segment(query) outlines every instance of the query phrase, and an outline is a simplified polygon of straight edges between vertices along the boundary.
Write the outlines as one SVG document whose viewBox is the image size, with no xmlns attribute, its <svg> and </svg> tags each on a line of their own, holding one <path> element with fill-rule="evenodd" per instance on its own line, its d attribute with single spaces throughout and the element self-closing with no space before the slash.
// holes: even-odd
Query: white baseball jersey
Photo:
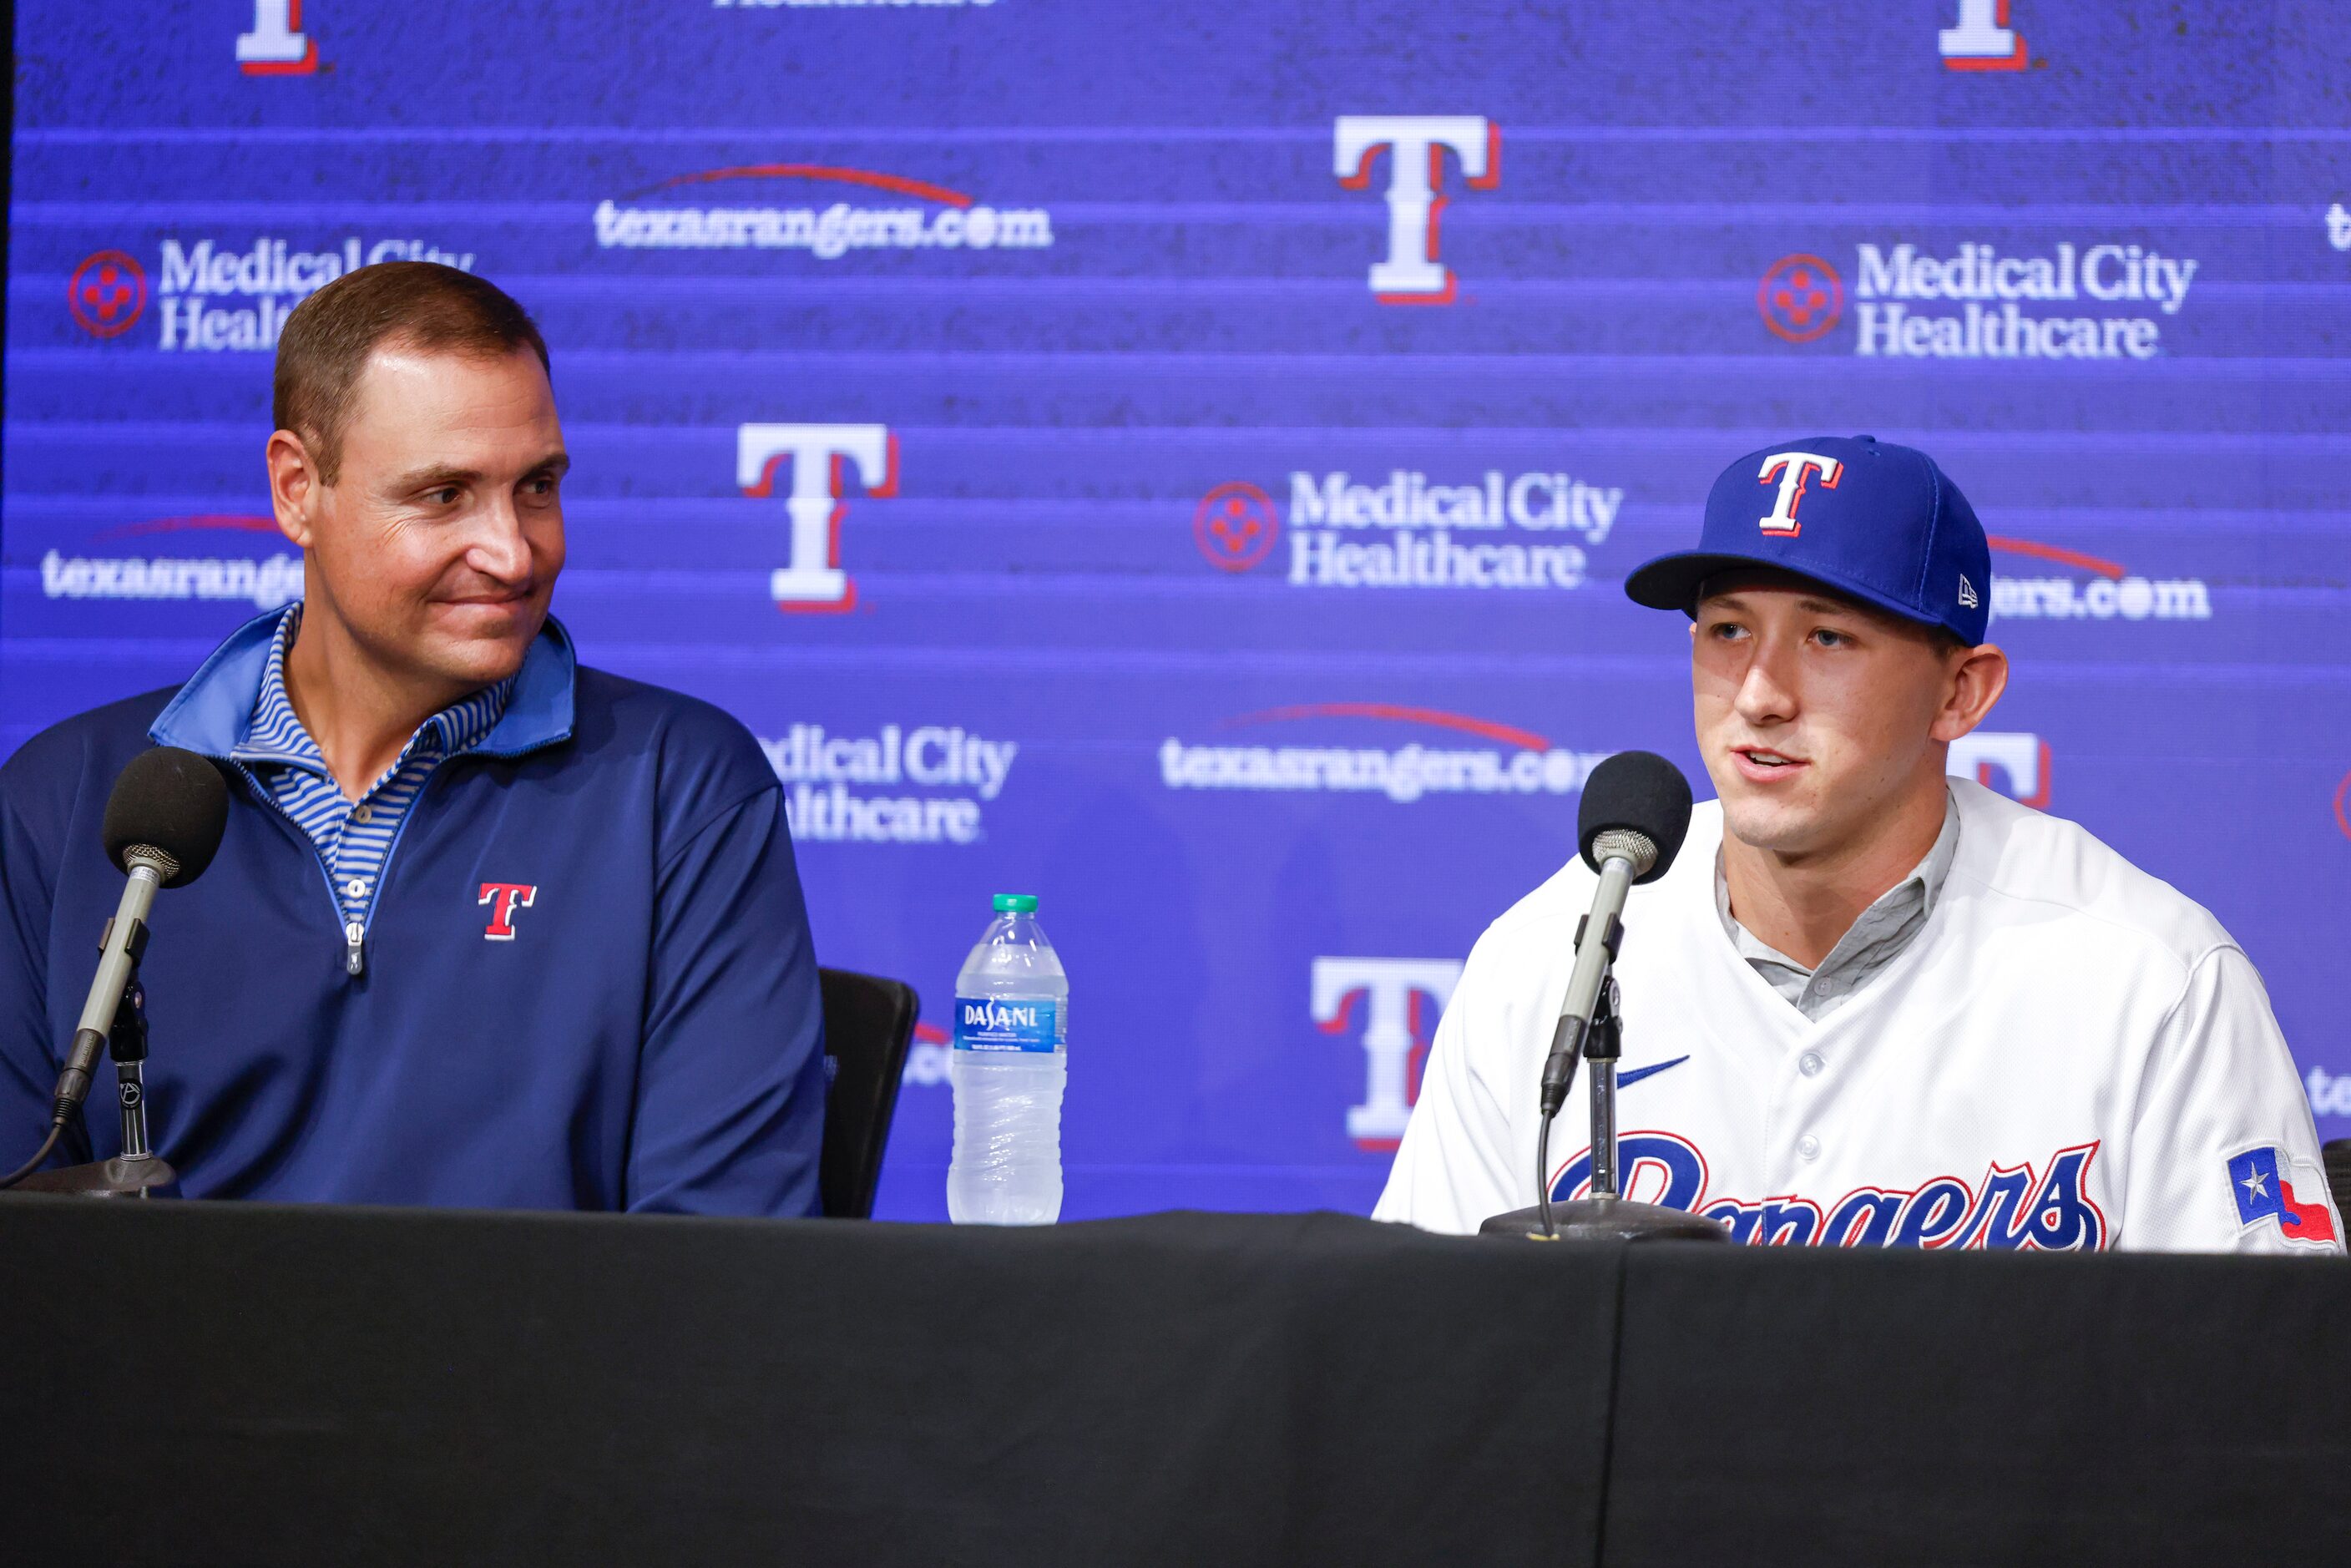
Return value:
<svg viewBox="0 0 2351 1568">
<path fill-rule="evenodd" d="M 2256 970 L 2210 914 L 2069 822 L 2029 810 L 1967 779 L 1951 780 L 1961 820 L 1956 860 L 1927 924 L 1886 970 L 1818 1023 L 1782 998 L 1733 949 L 1713 900 L 1721 807 L 1702 803 L 1669 874 L 1630 894 L 1621 949 L 1620 1166 L 1625 1196 L 1712 1216 L 1749 1243 L 2340 1252 L 2343 1226 L 2327 1193 L 2311 1112 Z M 1431 1045 L 1421 1092 L 1375 1217 L 1456 1233 L 1535 1201 L 1539 1078 L 1568 982 L 1573 936 L 1597 879 L 1578 859 L 1496 921 L 1475 946 Z M 1552 1131 L 1550 1176 L 1555 1198 L 1583 1195 L 1591 1178 L 1586 1086 L 1581 1075 Z"/>
</svg>

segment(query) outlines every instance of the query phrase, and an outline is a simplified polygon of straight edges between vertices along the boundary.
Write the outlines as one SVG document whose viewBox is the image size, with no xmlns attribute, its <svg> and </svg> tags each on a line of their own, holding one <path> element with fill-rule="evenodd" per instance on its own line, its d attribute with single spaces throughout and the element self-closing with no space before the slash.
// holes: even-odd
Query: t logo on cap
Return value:
<svg viewBox="0 0 2351 1568">
<path fill-rule="evenodd" d="M 1769 484 L 1777 476 L 1780 482 L 1773 511 L 1758 521 L 1763 534 L 1794 537 L 1802 531 L 1796 516 L 1808 472 L 1818 471 L 1823 486 L 1834 489 L 1840 480 L 1843 465 L 1836 458 L 1797 451 L 1772 454 L 1764 458 L 1757 482 Z"/>
</svg>

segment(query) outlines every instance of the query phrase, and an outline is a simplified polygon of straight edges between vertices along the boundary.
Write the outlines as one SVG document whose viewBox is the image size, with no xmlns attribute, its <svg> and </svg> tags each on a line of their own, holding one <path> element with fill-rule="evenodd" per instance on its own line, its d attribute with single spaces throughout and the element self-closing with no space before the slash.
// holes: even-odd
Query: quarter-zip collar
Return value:
<svg viewBox="0 0 2351 1568">
<path fill-rule="evenodd" d="M 155 744 L 180 747 L 216 759 L 228 759 L 248 737 L 282 612 L 271 611 L 246 622 L 216 649 L 155 719 L 147 735 Z M 576 658 L 567 630 L 550 614 L 528 650 L 502 717 L 474 749 L 476 754 L 513 758 L 569 739 L 573 728 Z"/>
</svg>

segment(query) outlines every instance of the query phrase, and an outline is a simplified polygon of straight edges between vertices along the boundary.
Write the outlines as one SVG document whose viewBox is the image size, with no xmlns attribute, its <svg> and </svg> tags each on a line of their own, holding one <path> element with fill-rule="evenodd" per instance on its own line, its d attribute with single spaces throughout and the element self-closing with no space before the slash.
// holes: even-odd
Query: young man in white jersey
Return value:
<svg viewBox="0 0 2351 1568">
<path fill-rule="evenodd" d="M 1621 988 L 1620 1162 L 1625 1196 L 1708 1215 L 1746 1243 L 2339 1252 L 2344 1227 L 2328 1197 L 2312 1114 L 2256 970 L 2210 914 L 2076 827 L 1945 773 L 1949 746 L 1981 723 L 2007 685 L 2007 658 L 1985 640 L 1990 566 L 1984 532 L 1965 498 L 1924 453 L 1861 437 L 1794 442 L 1742 456 L 1712 486 L 1699 549 L 1647 562 L 1626 583 L 1635 602 L 1689 614 L 1697 737 L 1719 800 L 1699 804 L 1672 870 L 1630 895 L 1615 975 Z M 1578 859 L 1496 921 L 1475 946 L 1432 1046 L 1420 1097 L 1375 1217 L 1458 1233 L 1534 1201 L 1540 1077 L 1595 877 Z M 1591 1172 L 1578 1094 L 1555 1129 L 1549 1182 L 1559 1199 L 1587 1191 Z"/>
</svg>

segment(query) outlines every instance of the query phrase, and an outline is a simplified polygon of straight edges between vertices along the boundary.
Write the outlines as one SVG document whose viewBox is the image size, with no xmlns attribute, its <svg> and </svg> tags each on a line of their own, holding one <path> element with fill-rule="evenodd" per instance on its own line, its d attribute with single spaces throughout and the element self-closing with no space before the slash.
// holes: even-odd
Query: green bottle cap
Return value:
<svg viewBox="0 0 2351 1568">
<path fill-rule="evenodd" d="M 1038 898 L 1033 894 L 998 894 L 994 896 L 993 904 L 994 911 L 998 914 L 1012 913 L 1027 914 L 1033 913 L 1038 908 Z"/>
</svg>

